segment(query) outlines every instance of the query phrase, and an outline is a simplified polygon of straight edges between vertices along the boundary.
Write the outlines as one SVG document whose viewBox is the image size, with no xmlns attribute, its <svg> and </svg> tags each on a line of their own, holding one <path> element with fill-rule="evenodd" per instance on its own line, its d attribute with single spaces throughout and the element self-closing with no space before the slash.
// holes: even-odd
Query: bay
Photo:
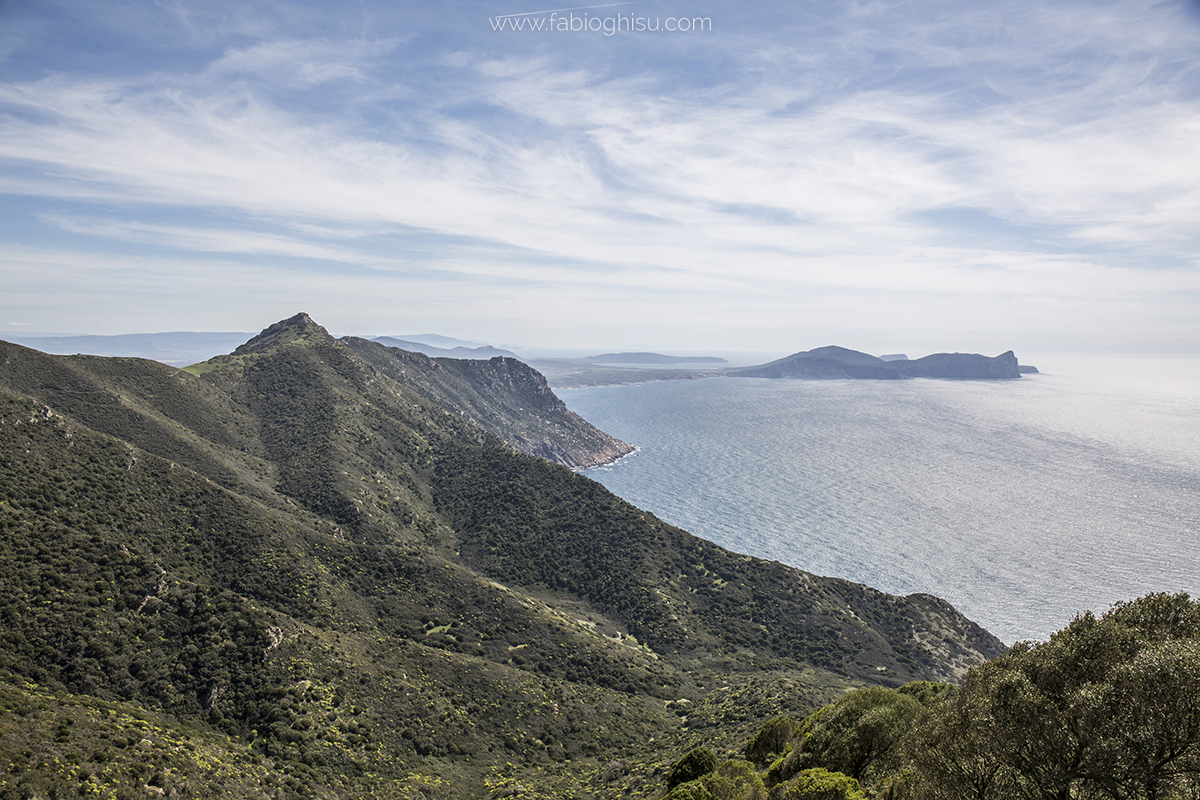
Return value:
<svg viewBox="0 0 1200 800">
<path fill-rule="evenodd" d="M 585 471 L 616 494 L 670 522 L 729 549 L 789 564 L 819 574 L 848 578 L 896 594 L 923 592 L 939 595 L 1007 642 L 1044 639 L 1084 609 L 1101 613 L 1113 603 L 1156 591 L 1197 591 L 1200 581 L 1200 361 L 1190 359 L 1103 359 L 1054 360 L 1039 374 L 1012 381 L 821 381 L 712 378 L 557 391 L 569 407 L 594 424 L 640 449 L 613 465 Z"/>
</svg>

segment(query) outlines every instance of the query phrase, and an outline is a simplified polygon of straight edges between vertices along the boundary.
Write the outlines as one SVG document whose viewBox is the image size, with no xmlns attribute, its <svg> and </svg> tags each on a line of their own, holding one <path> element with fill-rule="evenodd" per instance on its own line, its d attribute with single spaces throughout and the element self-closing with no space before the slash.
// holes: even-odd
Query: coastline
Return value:
<svg viewBox="0 0 1200 800">
<path fill-rule="evenodd" d="M 628 452 L 616 458 L 606 462 L 600 463 L 590 466 L 575 468 L 574 472 L 582 473 L 588 470 L 604 469 L 609 468 L 617 464 L 617 463 L 642 451 L 642 448 L 636 445 L 629 445 L 632 449 Z"/>
</svg>

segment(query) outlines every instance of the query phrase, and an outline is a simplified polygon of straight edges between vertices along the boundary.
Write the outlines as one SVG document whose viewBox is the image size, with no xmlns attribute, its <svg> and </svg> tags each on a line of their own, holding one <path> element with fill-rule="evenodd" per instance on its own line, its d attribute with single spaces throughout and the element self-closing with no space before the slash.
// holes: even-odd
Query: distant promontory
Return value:
<svg viewBox="0 0 1200 800">
<path fill-rule="evenodd" d="M 625 352 L 621 353 L 610 353 L 584 357 L 584 361 L 606 364 L 666 365 L 673 364 L 718 364 L 727 363 L 726 359 L 718 357 L 706 356 L 673 356 L 650 352 Z"/>
<path fill-rule="evenodd" d="M 904 379 L 909 378 L 1012 379 L 1022 377 L 1016 355 L 1011 350 L 994 357 L 962 353 L 937 353 L 913 360 L 895 356 L 886 359 L 838 346 L 827 346 L 797 353 L 759 366 L 723 371 L 724 375 L 735 377 L 798 378 Z"/>
<path fill-rule="evenodd" d="M 912 378 L 931 378 L 977 380 L 1006 380 L 1037 372 L 1036 368 L 1020 364 L 1011 350 L 994 357 L 965 353 L 938 353 L 912 360 L 903 354 L 891 354 L 879 357 L 840 346 L 827 346 L 797 353 L 756 366 L 717 368 L 699 366 L 699 362 L 718 362 L 716 358 L 687 358 L 650 353 L 607 354 L 574 359 L 538 359 L 531 364 L 545 375 L 550 385 L 556 388 L 571 388 L 657 381 L 719 377 L 755 377 L 760 378 L 902 380 Z"/>
</svg>

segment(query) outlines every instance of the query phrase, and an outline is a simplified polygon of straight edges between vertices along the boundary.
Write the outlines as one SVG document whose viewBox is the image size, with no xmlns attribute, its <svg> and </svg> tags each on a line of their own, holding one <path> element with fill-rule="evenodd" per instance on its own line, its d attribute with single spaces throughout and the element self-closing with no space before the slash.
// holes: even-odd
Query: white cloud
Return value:
<svg viewBox="0 0 1200 800">
<path fill-rule="evenodd" d="M 248 77 L 271 81 L 277 84 L 305 88 L 339 80 L 365 81 L 371 64 L 380 57 L 389 53 L 395 46 L 395 41 L 333 41 L 322 39 L 268 41 L 247 47 L 229 49 L 206 69 L 203 77 L 210 82 Z"/>
<path fill-rule="evenodd" d="M 572 64 L 553 50 L 473 54 L 458 42 L 423 56 L 436 81 L 395 67 L 416 57 L 395 40 L 286 35 L 227 46 L 202 69 L 116 78 L 58 73 L 40 80 L 0 84 L 0 190 L 52 200 L 104 202 L 106 211 L 47 212 L 40 220 L 75 235 L 178 250 L 312 260 L 395 276 L 429 270 L 548 297 L 555 288 L 585 305 L 584 290 L 644 311 L 658 304 L 672 320 L 719 313 L 750 326 L 751 308 L 805 308 L 811 291 L 844 304 L 811 312 L 829 325 L 872 306 L 881 321 L 898 317 L 871 294 L 893 293 L 951 326 L 1003 315 L 982 311 L 989 298 L 1022 298 L 1080 315 L 1132 314 L 1131 305 L 1198 290 L 1195 254 L 1200 236 L 1200 109 L 1188 55 L 1198 36 L 1125 3 L 1102 7 L 1012 3 L 975 12 L 929 3 L 923 15 L 877 3 L 830 22 L 827 36 L 788 44 L 766 33 L 752 52 L 728 50 L 748 37 L 713 39 L 715 53 L 730 63 L 707 82 L 688 84 L 668 57 L 638 76 L 590 57 Z M 923 213 L 966 208 L 1005 227 L 1006 241 L 969 241 Z M 975 309 L 961 317 L 943 308 L 951 296 Z M 440 243 L 437 255 L 419 255 L 419 238 Z M 448 277 L 423 284 L 430 292 L 451 291 Z M 660 306 L 670 290 L 683 302 Z"/>
</svg>

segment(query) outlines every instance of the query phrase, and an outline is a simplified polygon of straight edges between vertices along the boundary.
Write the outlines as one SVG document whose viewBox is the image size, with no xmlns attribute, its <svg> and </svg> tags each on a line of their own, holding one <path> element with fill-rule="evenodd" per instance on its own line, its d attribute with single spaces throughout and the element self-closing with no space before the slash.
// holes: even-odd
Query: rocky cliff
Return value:
<svg viewBox="0 0 1200 800">
<path fill-rule="evenodd" d="M 909 377 L 974 379 L 1015 379 L 1021 376 L 1017 358 L 1011 349 L 998 356 L 989 358 L 978 354 L 949 353 L 933 354 L 916 360 L 888 362 L 902 374 Z"/>
</svg>

